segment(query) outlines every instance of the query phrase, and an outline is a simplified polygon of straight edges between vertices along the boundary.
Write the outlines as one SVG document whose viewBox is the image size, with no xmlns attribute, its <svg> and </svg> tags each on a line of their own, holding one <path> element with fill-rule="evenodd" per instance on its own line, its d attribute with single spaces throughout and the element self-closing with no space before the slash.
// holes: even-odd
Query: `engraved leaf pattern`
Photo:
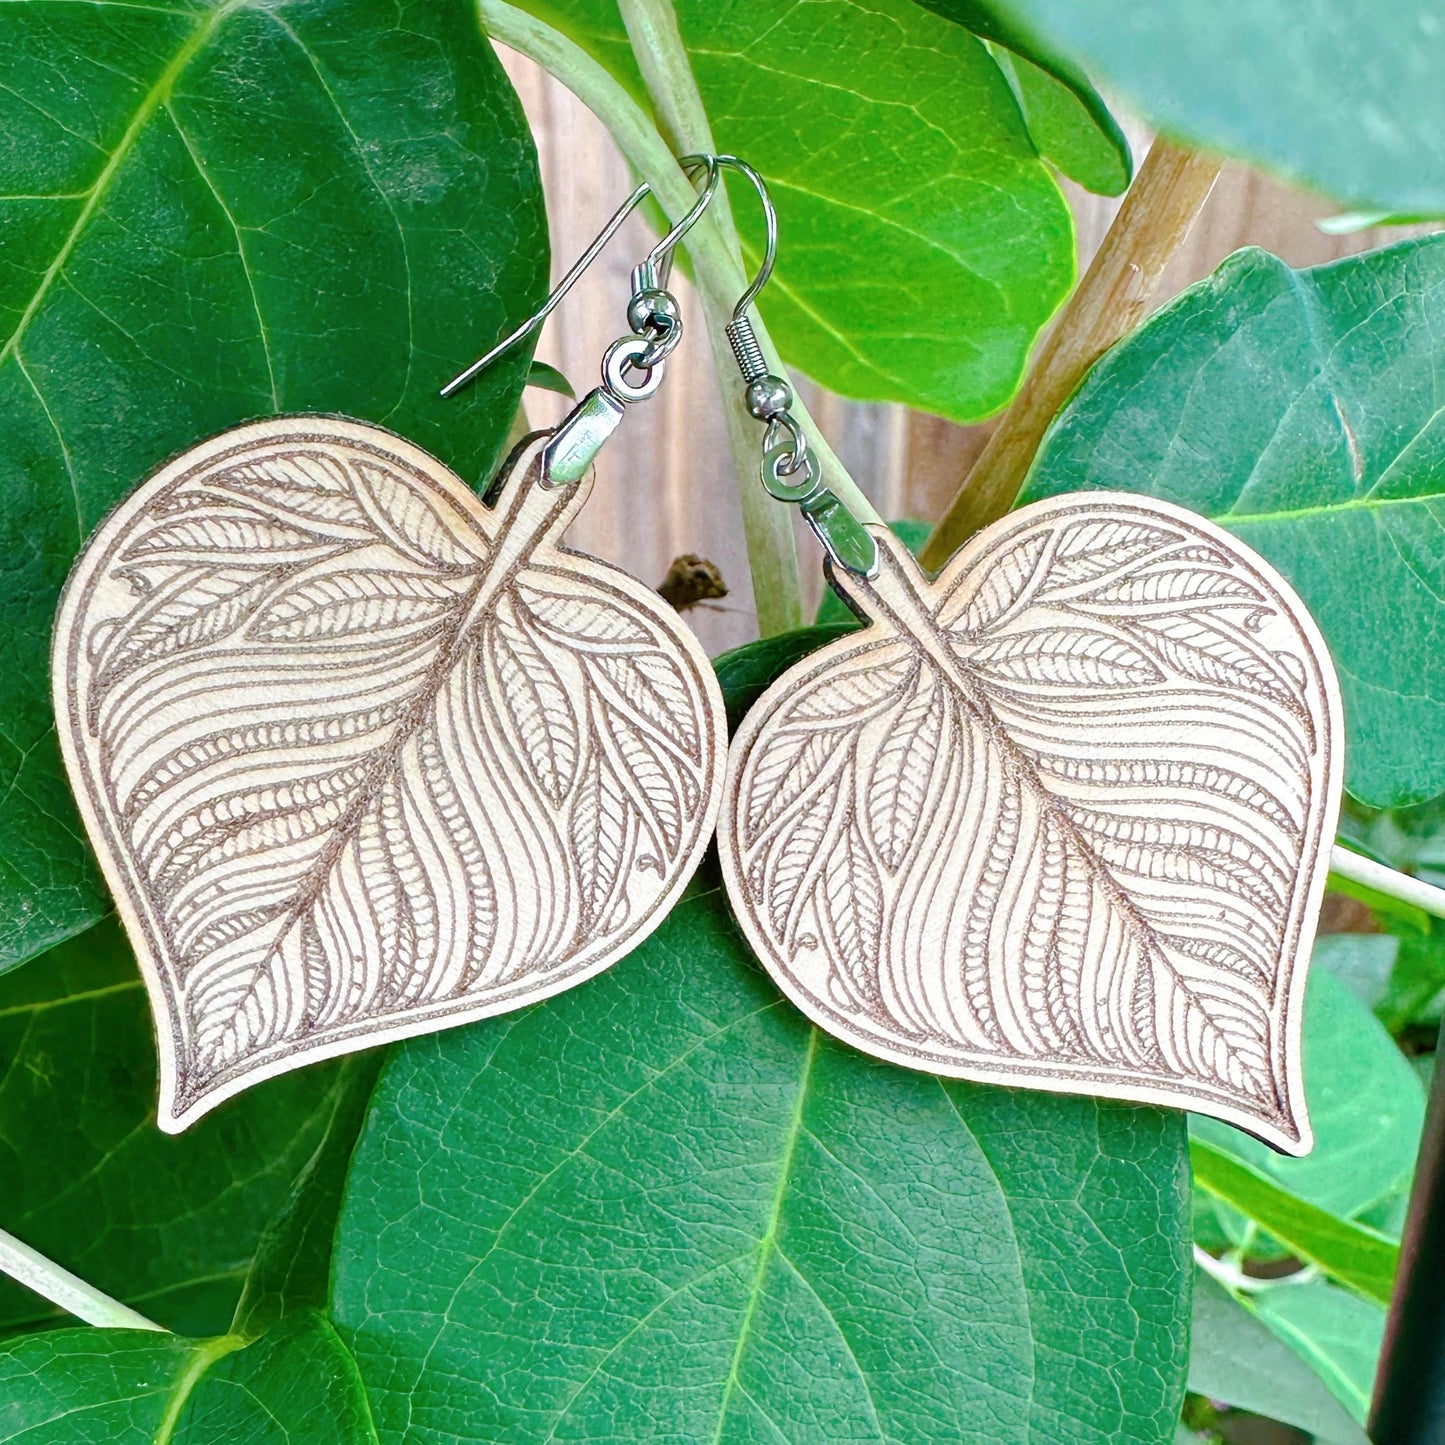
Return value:
<svg viewBox="0 0 1445 1445">
<path fill-rule="evenodd" d="M 1327 660 L 1299 606 L 1257 560 L 1218 531 L 1163 503 L 1090 494 L 1029 507 L 984 532 L 931 584 L 892 538 L 883 538 L 880 576 L 847 584 L 873 625 L 796 666 L 760 702 L 736 738 L 720 850 L 742 927 L 793 999 L 827 1027 L 877 1054 L 945 1073 L 1132 1097 L 1169 1098 L 1241 1122 L 1289 1149 L 1307 1139 L 1293 1043 L 1303 969 L 1337 801 L 1339 759 Z"/>
<path fill-rule="evenodd" d="M 262 424 L 253 440 L 205 444 L 149 481 L 97 535 L 67 593 L 58 640 L 72 773 L 92 804 L 93 832 L 165 999 L 174 1077 L 171 1121 L 190 1119 L 260 1070 L 511 1007 L 576 981 L 620 955 L 681 883 L 704 843 L 721 773 L 721 704 L 706 660 L 663 603 L 616 569 L 564 551 L 555 541 L 582 495 L 536 487 L 533 472 L 512 477 L 493 512 L 425 455 L 358 423 Z"/>
</svg>

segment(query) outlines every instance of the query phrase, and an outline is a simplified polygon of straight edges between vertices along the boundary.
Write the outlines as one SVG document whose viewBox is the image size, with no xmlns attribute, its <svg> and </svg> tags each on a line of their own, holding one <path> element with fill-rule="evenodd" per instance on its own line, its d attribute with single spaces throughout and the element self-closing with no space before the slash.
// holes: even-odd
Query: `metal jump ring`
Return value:
<svg viewBox="0 0 1445 1445">
<path fill-rule="evenodd" d="M 770 495 L 783 502 L 801 503 L 811 498 L 818 490 L 821 474 L 817 461 L 810 453 L 804 452 L 801 456 L 790 446 L 780 439 L 765 447 L 761 469 L 763 485 Z"/>
<path fill-rule="evenodd" d="M 605 352 L 602 371 L 605 387 L 619 400 L 629 403 L 645 400 L 654 395 L 663 380 L 663 366 L 659 363 L 648 367 L 644 361 L 650 343 L 646 337 L 626 336 L 614 341 Z M 639 383 L 628 381 L 626 373 L 630 370 L 642 373 L 643 380 Z"/>
<path fill-rule="evenodd" d="M 681 322 L 668 317 L 659 317 L 649 328 L 643 339 L 648 343 L 637 363 L 637 369 L 651 370 L 667 358 L 680 342 L 683 329 Z"/>
<path fill-rule="evenodd" d="M 782 474 L 788 475 L 807 465 L 810 459 L 810 450 L 807 437 L 797 419 L 787 410 L 776 412 L 768 418 L 764 441 L 764 452 L 778 454 L 782 459 Z"/>
</svg>

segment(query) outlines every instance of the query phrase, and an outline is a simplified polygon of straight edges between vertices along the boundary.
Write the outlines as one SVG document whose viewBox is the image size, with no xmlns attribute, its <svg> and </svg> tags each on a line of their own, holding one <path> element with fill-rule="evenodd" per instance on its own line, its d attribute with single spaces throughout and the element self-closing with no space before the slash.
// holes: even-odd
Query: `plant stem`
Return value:
<svg viewBox="0 0 1445 1445">
<path fill-rule="evenodd" d="M 1332 872 L 1370 889 L 1412 905 L 1434 916 L 1445 918 L 1445 891 L 1381 864 L 1337 844 L 1332 850 L 1330 864 Z"/>
<path fill-rule="evenodd" d="M 735 365 L 725 331 L 732 312 L 732 300 L 742 292 L 707 275 L 696 250 L 691 247 L 718 382 L 723 391 L 723 411 L 738 485 L 760 634 L 766 636 L 803 625 L 795 539 L 791 515 L 763 492 L 757 480 L 758 424 L 747 414 L 740 387 L 727 384 Z M 618 0 L 618 8 L 666 140 L 677 155 L 713 153 L 717 150 L 670 0 Z M 710 209 L 709 239 L 714 235 L 735 272 L 741 272 L 741 249 L 725 185 L 720 186 Z"/>
<path fill-rule="evenodd" d="M 650 184 L 663 210 L 674 220 L 691 207 L 696 194 L 657 127 L 627 91 L 596 60 L 554 28 L 502 0 L 478 0 L 483 26 L 492 37 L 533 60 L 571 91 L 601 119 L 634 169 Z M 766 496 L 759 483 L 760 435 L 757 424 L 745 411 L 742 384 L 725 388 L 724 409 L 735 459 L 761 631 L 766 635 L 801 624 L 797 565 L 790 509 Z M 700 297 L 706 311 L 720 383 L 731 373 L 734 363 L 721 331 L 746 283 L 739 246 L 723 196 L 686 238 Z M 793 406 L 822 465 L 824 481 L 861 520 L 877 521 L 876 512 L 818 431 L 801 402 Z M 771 371 L 786 377 L 786 370 L 760 318 L 755 327 Z M 677 60 L 677 51 L 658 41 L 659 55 L 646 63 L 654 69 Z M 647 48 L 658 18 L 651 14 L 638 22 Z"/>
<path fill-rule="evenodd" d="M 59 1307 L 91 1325 L 164 1332 L 161 1327 L 118 1301 L 106 1295 L 4 1231 L 0 1231 L 0 1270 Z"/>
<path fill-rule="evenodd" d="M 1220 168 L 1217 158 L 1156 138 L 1095 258 L 1039 350 L 1025 381 L 919 556 L 925 567 L 936 571 L 971 534 L 1004 514 L 1015 501 L 1045 430 L 1100 356 L 1142 319 L 1166 265 L 1184 239 L 1207 198 Z"/>
<path fill-rule="evenodd" d="M 1292 1274 L 1264 1279 L 1249 1276 L 1227 1259 L 1217 1259 L 1196 1244 L 1193 1248 L 1194 1263 L 1204 1272 L 1233 1294 L 1266 1294 L 1278 1289 L 1311 1282 L 1321 1277 L 1321 1271 L 1315 1265 L 1303 1265 Z"/>
</svg>

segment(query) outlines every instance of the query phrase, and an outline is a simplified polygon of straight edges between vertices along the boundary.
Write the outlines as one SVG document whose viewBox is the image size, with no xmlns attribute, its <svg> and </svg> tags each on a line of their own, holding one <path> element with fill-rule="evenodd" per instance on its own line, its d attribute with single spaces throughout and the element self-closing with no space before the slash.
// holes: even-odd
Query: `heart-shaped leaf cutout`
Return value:
<svg viewBox="0 0 1445 1445">
<path fill-rule="evenodd" d="M 1304 607 L 1270 567 L 1223 531 L 1177 507 L 1134 496 L 1088 493 L 1030 505 L 978 534 L 931 583 L 895 538 L 878 528 L 879 575 L 837 582 L 871 625 L 794 666 L 759 701 L 734 739 L 720 835 L 725 878 L 741 927 L 784 991 L 822 1027 L 871 1053 L 909 1066 L 970 1079 L 1179 1105 L 1230 1120 L 1291 1153 L 1311 1147 L 1298 1059 L 1304 977 L 1339 803 L 1339 697 L 1329 657 Z"/>
<path fill-rule="evenodd" d="M 244 1086 L 311 1060 L 511 1009 L 578 983 L 623 955 L 659 922 L 705 848 L 721 787 L 725 731 L 721 695 L 702 648 L 661 599 L 627 574 L 557 543 L 587 487 L 549 488 L 540 481 L 541 439 L 517 454 L 493 509 L 427 453 L 377 428 L 327 417 L 273 419 L 222 434 L 169 463 L 116 510 L 91 539 L 65 589 L 55 636 L 54 687 L 63 748 L 83 813 L 145 973 L 159 1025 L 162 1127 L 175 1131 Z"/>
</svg>

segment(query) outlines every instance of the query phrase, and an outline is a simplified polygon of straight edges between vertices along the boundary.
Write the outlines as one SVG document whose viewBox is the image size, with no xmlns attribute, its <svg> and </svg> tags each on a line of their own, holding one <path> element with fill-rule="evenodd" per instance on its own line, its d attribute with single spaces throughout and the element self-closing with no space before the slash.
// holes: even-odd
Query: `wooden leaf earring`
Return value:
<svg viewBox="0 0 1445 1445">
<path fill-rule="evenodd" d="M 629 405 L 653 396 L 682 328 L 665 281 L 674 246 L 711 200 L 719 178 L 711 160 L 697 204 L 635 272 L 629 334 L 608 348 L 601 384 L 554 430 L 525 439 L 482 500 L 436 458 L 375 425 L 323 416 L 274 417 L 215 436 L 160 468 L 99 527 L 80 556 L 63 595 L 54 640 L 54 697 L 63 751 L 88 829 L 142 968 L 156 1017 L 161 1067 L 160 1128 L 175 1133 L 240 1089 L 310 1061 L 512 1009 L 583 982 L 629 951 L 661 921 L 709 842 L 723 780 L 726 726 L 718 684 L 699 642 L 653 591 L 618 568 L 562 547 L 559 538 L 591 489 L 591 462 Z M 648 190 L 639 186 L 534 318 L 446 388 L 452 393 L 544 319 Z"/>
<path fill-rule="evenodd" d="M 777 231 L 762 179 L 734 161 L 755 184 L 769 214 L 769 257 L 731 327 L 753 414 L 768 425 L 761 476 L 771 495 L 799 506 L 824 548 L 830 581 L 865 625 L 787 670 L 754 706 L 733 738 L 718 839 L 726 888 L 744 934 L 786 995 L 820 1027 L 871 1054 L 914 1068 L 982 1081 L 1175 1105 L 1231 1121 L 1290 1154 L 1312 1146 L 1301 1079 L 1300 1032 L 1306 970 L 1340 804 L 1340 697 L 1330 658 L 1304 605 L 1270 565 L 1221 529 L 1178 507 L 1132 494 L 1090 492 L 1031 504 L 982 530 L 931 579 L 887 529 L 858 522 L 830 489 L 796 419 L 787 383 L 769 374 L 745 311 L 770 266 Z"/>
</svg>

